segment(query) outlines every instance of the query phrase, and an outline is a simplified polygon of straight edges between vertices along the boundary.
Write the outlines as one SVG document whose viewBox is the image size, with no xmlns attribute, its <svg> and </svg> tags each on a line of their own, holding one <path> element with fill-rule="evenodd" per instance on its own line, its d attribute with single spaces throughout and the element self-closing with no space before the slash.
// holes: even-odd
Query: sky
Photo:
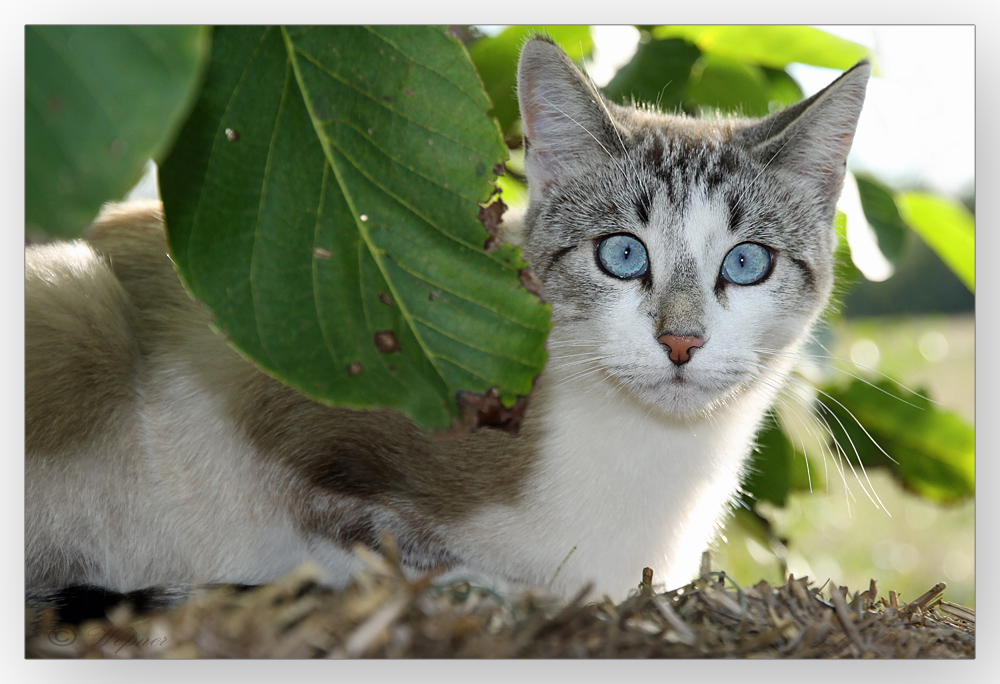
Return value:
<svg viewBox="0 0 1000 684">
<path fill-rule="evenodd" d="M 974 181 L 975 147 L 975 31 L 973 26 L 894 26 L 852 27 L 825 27 L 830 31 L 873 48 L 880 75 L 872 79 L 854 145 L 852 164 L 858 170 L 869 170 L 896 187 L 924 186 L 949 196 L 971 193 Z M 823 87 L 834 73 L 827 70 L 797 66 L 790 70 L 809 95 Z"/>
</svg>

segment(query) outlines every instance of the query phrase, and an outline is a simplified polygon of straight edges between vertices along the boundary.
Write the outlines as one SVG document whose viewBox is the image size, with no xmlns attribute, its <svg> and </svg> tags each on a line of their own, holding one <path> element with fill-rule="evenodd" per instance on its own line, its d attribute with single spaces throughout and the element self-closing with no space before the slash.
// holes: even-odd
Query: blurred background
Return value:
<svg viewBox="0 0 1000 684">
<path fill-rule="evenodd" d="M 535 27 L 551 34 L 614 101 L 655 102 L 662 110 L 696 112 L 717 107 L 724 111 L 761 115 L 819 91 L 864 55 L 876 64 L 849 162 L 850 174 L 840 205 L 846 248 L 839 302 L 816 335 L 815 358 L 800 368 L 800 377 L 847 405 L 899 465 L 866 454 L 854 429 L 866 471 L 844 465 L 815 429 L 797 429 L 801 416 L 777 415 L 782 428 L 761 437 L 768 449 L 777 438 L 789 453 L 788 479 L 775 494 L 767 482 L 750 482 L 753 493 L 727 524 L 714 550 L 713 564 L 744 586 L 762 580 L 781 584 L 789 573 L 863 590 L 876 578 L 883 596 L 891 589 L 910 601 L 941 581 L 948 583 L 945 600 L 975 606 L 975 538 L 973 448 L 975 346 L 974 289 L 975 136 L 974 117 L 975 29 L 970 26 L 675 27 Z M 497 72 L 512 68 L 517 48 L 531 30 L 524 27 L 456 27 L 481 72 L 511 150 L 508 175 L 501 179 L 504 201 L 513 206 L 524 204 L 523 168 L 513 79 Z M 901 399 L 880 395 L 866 402 L 847 399 L 860 384 L 855 377 L 878 384 Z M 937 402 L 923 404 L 888 378 Z M 761 481 L 774 474 L 774 462 L 760 463 Z M 920 412 L 906 414 L 909 403 L 921 404 Z M 924 483 L 910 476 L 922 469 Z"/>
</svg>

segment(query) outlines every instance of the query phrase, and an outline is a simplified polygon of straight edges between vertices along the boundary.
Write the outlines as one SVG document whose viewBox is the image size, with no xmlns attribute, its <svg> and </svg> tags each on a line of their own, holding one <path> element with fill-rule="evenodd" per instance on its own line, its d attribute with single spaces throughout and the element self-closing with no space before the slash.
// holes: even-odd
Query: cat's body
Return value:
<svg viewBox="0 0 1000 684">
<path fill-rule="evenodd" d="M 167 257 L 158 205 L 107 209 L 83 242 L 36 247 L 26 251 L 26 581 L 29 595 L 84 583 L 124 592 L 151 586 L 221 582 L 250 584 L 271 581 L 310 557 L 319 561 L 334 584 L 345 582 L 358 560 L 349 550 L 357 543 L 378 547 L 382 530 L 392 532 L 405 563 L 416 570 L 445 565 L 455 574 L 508 586 L 547 585 L 567 594 L 592 581 L 596 591 L 622 597 L 650 566 L 657 584 L 678 585 L 689 579 L 739 485 L 757 428 L 809 329 L 827 302 L 832 283 L 833 213 L 869 70 L 859 66 L 820 95 L 759 123 L 746 120 L 702 122 L 605 104 L 553 44 L 536 39 L 527 44 L 518 75 L 532 200 L 525 221 L 525 251 L 554 310 L 548 365 L 539 380 L 519 436 L 488 430 L 461 437 L 431 437 L 391 412 L 359 412 L 320 406 L 259 372 L 209 329 L 210 314 L 185 294 Z"/>
</svg>

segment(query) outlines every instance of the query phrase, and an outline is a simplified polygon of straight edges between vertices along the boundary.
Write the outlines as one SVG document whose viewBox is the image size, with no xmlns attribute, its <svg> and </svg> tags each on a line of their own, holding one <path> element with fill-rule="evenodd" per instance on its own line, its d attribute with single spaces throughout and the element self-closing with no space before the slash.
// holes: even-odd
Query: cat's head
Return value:
<svg viewBox="0 0 1000 684">
<path fill-rule="evenodd" d="M 867 62 L 856 66 L 819 94 L 763 119 L 702 120 L 615 105 L 605 100 L 553 42 L 537 37 L 524 46 L 519 67 L 518 88 L 525 140 L 530 202 L 527 214 L 525 252 L 543 284 L 543 295 L 552 305 L 555 327 L 549 342 L 553 367 L 602 378 L 673 415 L 699 413 L 748 387 L 764 367 L 775 367 L 779 355 L 799 345 L 826 304 L 832 287 L 835 207 L 870 72 Z"/>
</svg>

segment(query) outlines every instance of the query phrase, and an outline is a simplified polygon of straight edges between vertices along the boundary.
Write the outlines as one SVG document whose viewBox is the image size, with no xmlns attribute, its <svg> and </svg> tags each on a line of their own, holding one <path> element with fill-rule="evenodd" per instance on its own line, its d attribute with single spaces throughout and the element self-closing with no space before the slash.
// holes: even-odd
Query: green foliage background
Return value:
<svg viewBox="0 0 1000 684">
<path fill-rule="evenodd" d="M 60 236 L 78 235 L 106 200 L 119 199 L 136 180 L 147 157 L 159 162 L 172 256 L 190 291 L 212 308 L 218 328 L 258 366 L 320 401 L 360 407 L 389 405 L 429 428 L 447 427 L 462 416 L 455 399 L 459 391 L 496 395 L 505 407 L 527 393 L 544 364 L 549 310 L 521 285 L 522 260 L 516 247 L 494 248 L 479 213 L 498 184 L 508 205 L 525 198 L 514 75 L 520 44 L 535 30 L 550 33 L 580 62 L 595 48 L 589 26 L 511 27 L 491 36 L 464 27 L 461 42 L 438 27 L 219 27 L 27 27 L 26 31 L 26 230 Z M 819 381 L 819 407 L 830 427 L 825 452 L 808 451 L 779 411 L 764 433 L 746 488 L 741 526 L 773 549 L 780 545 L 771 524 L 775 508 L 822 482 L 825 458 L 847 462 L 890 473 L 901 486 L 931 501 L 955 503 L 974 496 L 974 438 L 968 421 L 883 377 L 864 378 L 856 371 Z M 604 89 L 608 96 L 696 114 L 708 110 L 764 115 L 803 97 L 787 67 L 794 62 L 845 70 L 867 55 L 864 47 L 812 27 L 642 26 L 639 48 Z M 863 211 L 885 257 L 897 264 L 915 239 L 928 247 L 968 289 L 974 291 L 974 217 L 960 202 L 920 190 L 896 191 L 873 176 L 857 177 Z M 863 280 L 844 239 L 839 250 L 844 288 Z M 831 314 L 831 325 L 845 318 L 841 311 Z"/>
<path fill-rule="evenodd" d="M 60 26 L 26 26 L 25 31 L 26 82 L 25 87 L 26 227 L 29 232 L 71 237 L 79 234 L 91 221 L 105 201 L 121 198 L 139 179 L 149 157 L 161 162 L 196 93 L 201 69 L 209 54 L 209 29 L 203 27 Z"/>
</svg>

